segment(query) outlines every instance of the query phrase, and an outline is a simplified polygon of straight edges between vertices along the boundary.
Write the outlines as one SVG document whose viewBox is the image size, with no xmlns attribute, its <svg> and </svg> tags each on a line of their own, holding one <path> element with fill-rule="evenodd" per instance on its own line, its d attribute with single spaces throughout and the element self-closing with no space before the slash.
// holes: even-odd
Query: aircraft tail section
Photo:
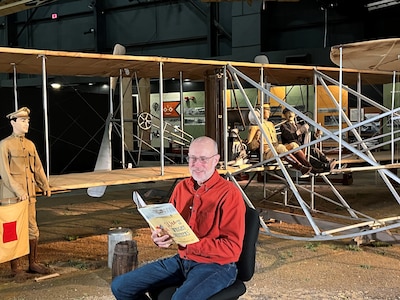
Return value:
<svg viewBox="0 0 400 300">
<path fill-rule="evenodd" d="M 94 171 L 101 171 L 99 170 L 106 171 L 104 170 L 110 171 L 112 168 L 112 164 L 111 141 L 111 134 L 112 128 L 111 117 L 110 113 L 106 121 L 105 129 L 102 140 L 95 167 Z M 89 196 L 98 198 L 103 196 L 107 187 L 108 186 L 97 186 L 95 187 L 91 187 L 87 189 L 87 193 Z"/>
</svg>

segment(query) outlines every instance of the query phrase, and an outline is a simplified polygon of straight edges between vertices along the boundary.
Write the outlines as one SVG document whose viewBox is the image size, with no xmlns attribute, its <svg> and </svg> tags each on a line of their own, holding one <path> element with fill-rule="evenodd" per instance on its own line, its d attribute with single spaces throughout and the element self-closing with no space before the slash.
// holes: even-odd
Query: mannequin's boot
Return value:
<svg viewBox="0 0 400 300">
<path fill-rule="evenodd" d="M 335 167 L 336 163 L 336 159 L 333 159 L 329 160 L 329 164 L 328 162 L 330 173 Z M 342 165 L 342 168 L 344 168 L 348 165 Z"/>
<path fill-rule="evenodd" d="M 289 154 L 283 157 L 283 159 L 284 159 L 289 163 L 296 169 L 300 171 L 302 174 L 303 175 L 307 175 L 311 172 L 312 168 L 311 166 L 305 166 L 299 162 L 296 158 L 296 157 L 291 154 Z"/>
<path fill-rule="evenodd" d="M 51 270 L 42 264 L 38 263 L 37 260 L 37 255 L 38 239 L 30 239 L 29 242 L 30 247 L 29 260 L 29 271 L 33 273 L 44 274 L 50 274 Z"/>
<path fill-rule="evenodd" d="M 319 148 L 316 147 L 311 149 L 311 155 L 312 155 L 317 158 L 317 159 L 323 163 L 329 163 L 330 161 L 326 156 Z"/>
<path fill-rule="evenodd" d="M 317 168 L 311 165 L 309 161 L 307 159 L 303 151 L 298 151 L 294 153 L 294 155 L 301 164 L 307 167 L 311 167 L 311 172 L 314 174 L 322 173 L 324 170 L 321 168 Z"/>
<path fill-rule="evenodd" d="M 22 268 L 20 264 L 20 258 L 18 258 L 10 261 L 12 275 L 17 276 L 20 274 L 25 273 Z"/>
</svg>

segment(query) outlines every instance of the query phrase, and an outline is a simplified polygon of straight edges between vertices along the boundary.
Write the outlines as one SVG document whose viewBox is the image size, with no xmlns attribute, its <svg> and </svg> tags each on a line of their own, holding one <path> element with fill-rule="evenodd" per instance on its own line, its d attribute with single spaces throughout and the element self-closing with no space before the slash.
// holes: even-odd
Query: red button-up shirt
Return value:
<svg viewBox="0 0 400 300">
<path fill-rule="evenodd" d="M 202 185 L 196 190 L 193 178 L 186 178 L 178 183 L 171 196 L 170 201 L 178 210 L 197 236 L 200 241 L 186 246 L 186 248 L 180 247 L 178 251 L 181 258 L 191 260 L 202 263 L 212 263 L 225 264 L 238 261 L 242 248 L 245 224 L 245 204 L 240 191 L 233 183 L 223 178 L 215 171 L 211 178 Z"/>
</svg>

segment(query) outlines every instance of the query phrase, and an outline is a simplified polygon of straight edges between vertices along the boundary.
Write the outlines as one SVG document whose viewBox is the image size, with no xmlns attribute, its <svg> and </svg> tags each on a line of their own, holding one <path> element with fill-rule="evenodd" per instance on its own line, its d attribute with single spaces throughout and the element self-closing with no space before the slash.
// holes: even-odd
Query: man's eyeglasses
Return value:
<svg viewBox="0 0 400 300">
<path fill-rule="evenodd" d="M 194 162 L 198 161 L 202 164 L 206 164 L 209 160 L 210 159 L 215 156 L 219 154 L 215 154 L 209 157 L 202 156 L 198 157 L 194 156 L 186 156 L 186 161 L 191 163 L 196 163 Z"/>
</svg>

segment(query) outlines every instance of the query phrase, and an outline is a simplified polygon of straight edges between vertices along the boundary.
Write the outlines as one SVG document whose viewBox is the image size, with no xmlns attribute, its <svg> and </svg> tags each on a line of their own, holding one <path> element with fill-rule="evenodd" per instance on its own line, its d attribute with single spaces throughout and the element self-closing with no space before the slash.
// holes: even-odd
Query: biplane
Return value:
<svg viewBox="0 0 400 300">
<path fill-rule="evenodd" d="M 306 240 L 328 240 L 350 238 L 380 233 L 400 227 L 399 217 L 390 217 L 378 220 L 351 208 L 329 179 L 329 174 L 322 173 L 311 176 L 312 183 L 310 188 L 295 182 L 282 158 L 284 154 L 274 153 L 274 158 L 236 167 L 229 163 L 230 157 L 237 155 L 230 147 L 230 132 L 233 128 L 229 121 L 229 111 L 228 102 L 239 95 L 248 112 L 256 115 L 257 105 L 267 102 L 275 104 L 279 111 L 286 108 L 295 112 L 297 116 L 325 134 L 321 138 L 300 146 L 298 150 L 324 143 L 337 150 L 339 165 L 334 172 L 339 174 L 365 170 L 376 170 L 396 200 L 400 205 L 400 199 L 393 182 L 399 184 L 400 178 L 389 169 L 399 167 L 395 162 L 395 152 L 398 136 L 397 121 L 400 109 L 393 98 L 391 106 L 387 107 L 362 94 L 360 89 L 363 84 L 387 84 L 395 86 L 393 70 L 359 69 L 355 68 L 302 66 L 208 60 L 136 56 L 125 55 L 122 47 L 116 46 L 113 54 L 98 54 L 11 48 L 0 48 L 0 72 L 12 74 L 34 74 L 42 76 L 43 92 L 47 88 L 47 75 L 78 76 L 98 76 L 110 78 L 110 107 L 103 138 L 103 150 L 99 151 L 100 162 L 110 154 L 110 133 L 114 122 L 118 122 L 122 150 L 126 147 L 124 126 L 129 122 L 136 122 L 140 132 L 134 138 L 146 143 L 143 132 L 155 126 L 158 130 L 160 145 L 158 152 L 160 160 L 159 167 L 130 167 L 126 164 L 123 150 L 121 154 L 121 168 L 112 170 L 109 163 L 100 163 L 95 167 L 95 171 L 76 174 L 50 175 L 48 159 L 48 131 L 47 94 L 43 93 L 43 107 L 45 120 L 46 162 L 49 179 L 53 190 L 64 190 L 88 188 L 88 193 L 98 198 L 103 194 L 106 186 L 181 178 L 190 176 L 185 165 L 164 166 L 166 158 L 164 140 L 178 144 L 182 149 L 190 143 L 192 137 L 185 132 L 183 124 L 172 125 L 165 121 L 162 113 L 157 117 L 141 108 L 136 120 L 124 120 L 124 80 L 137 83 L 143 79 L 156 79 L 159 85 L 158 108 L 164 108 L 163 81 L 167 78 L 178 78 L 182 87 L 184 78 L 205 81 L 206 95 L 205 99 L 206 133 L 216 139 L 220 146 L 223 159 L 219 173 L 224 174 L 240 188 L 248 205 L 255 207 L 235 178 L 236 174 L 261 170 L 280 179 L 295 197 L 307 223 L 314 231 L 314 236 L 298 237 L 279 235 L 271 232 L 261 216 L 260 220 L 265 233 L 283 238 Z M 313 188 L 316 177 L 321 179 L 330 187 L 337 198 L 328 200 L 345 209 L 353 225 L 335 226 L 323 231 L 311 213 L 315 211 L 313 204 L 316 198 L 327 200 L 326 196 L 318 194 Z M 280 86 L 313 86 L 313 118 L 288 102 L 288 94 L 274 91 Z M 381 112 L 367 120 L 349 118 L 348 106 L 343 105 L 343 96 L 350 94 L 357 98 L 360 104 L 365 103 Z M 379 122 L 389 128 L 388 132 L 371 137 L 379 142 L 371 148 L 360 134 L 361 128 L 372 122 Z M 337 122 L 335 128 L 327 128 L 316 116 L 322 111 L 332 115 Z M 341 164 L 347 159 L 349 163 L 355 157 L 366 165 L 358 168 L 342 168 Z M 114 95 L 117 80 L 119 84 L 119 119 L 114 110 Z M 329 101 L 329 106 L 318 108 L 318 94 L 323 94 L 325 101 Z M 257 99 L 248 95 L 249 88 L 257 90 Z M 298 190 L 307 190 L 310 199 L 304 199 Z M 377 153 L 381 156 L 384 150 L 389 155 L 389 159 L 376 158 Z M 240 147 L 233 147 L 240 153 L 246 146 L 240 140 Z M 185 99 L 181 91 L 179 102 L 183 108 Z M 345 139 L 351 133 L 353 141 Z M 261 129 L 261 120 L 256 120 Z M 396 235 L 391 235 L 392 239 L 397 240 Z"/>
</svg>

